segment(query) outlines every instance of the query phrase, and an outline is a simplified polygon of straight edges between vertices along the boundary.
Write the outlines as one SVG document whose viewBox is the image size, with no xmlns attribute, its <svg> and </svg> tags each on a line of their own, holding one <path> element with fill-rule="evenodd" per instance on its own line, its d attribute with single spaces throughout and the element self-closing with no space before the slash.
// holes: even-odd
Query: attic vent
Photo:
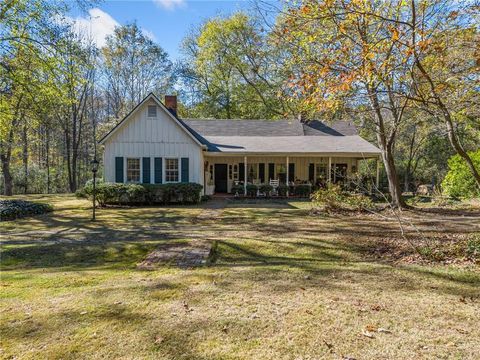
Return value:
<svg viewBox="0 0 480 360">
<path fill-rule="evenodd" d="M 148 117 L 156 117 L 157 115 L 157 106 L 153 105 L 149 105 L 148 108 Z"/>
</svg>

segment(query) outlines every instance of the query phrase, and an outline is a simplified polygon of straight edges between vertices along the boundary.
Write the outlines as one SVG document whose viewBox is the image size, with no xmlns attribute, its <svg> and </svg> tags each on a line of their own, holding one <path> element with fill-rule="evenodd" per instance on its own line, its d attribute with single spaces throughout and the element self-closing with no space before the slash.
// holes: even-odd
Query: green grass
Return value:
<svg viewBox="0 0 480 360">
<path fill-rule="evenodd" d="M 474 359 L 480 352 L 478 320 L 480 316 L 480 274 L 478 266 L 451 266 L 396 263 L 389 258 L 372 256 L 371 247 L 386 237 L 393 239 L 399 236 L 395 224 L 369 216 L 310 216 L 308 203 L 256 204 L 231 203 L 215 217 L 199 218 L 206 205 L 186 207 L 107 208 L 98 210 L 97 222 L 90 222 L 90 203 L 70 196 L 28 196 L 30 200 L 52 202 L 56 210 L 51 214 L 0 223 L 2 237 L 0 311 L 0 357 L 25 359 L 130 358 L 159 359 L 296 359 L 354 357 L 358 359 L 376 359 L 449 358 Z M 165 242 L 181 242 L 193 238 L 216 242 L 215 262 L 208 267 L 184 270 L 173 267 L 162 267 L 153 271 L 139 271 L 136 266 L 149 252 Z M 411 217 L 425 233 L 457 233 L 478 230 L 478 217 L 431 214 L 427 213 Z M 364 336 L 365 329 L 386 328 L 392 333 L 374 332 L 374 339 Z"/>
</svg>

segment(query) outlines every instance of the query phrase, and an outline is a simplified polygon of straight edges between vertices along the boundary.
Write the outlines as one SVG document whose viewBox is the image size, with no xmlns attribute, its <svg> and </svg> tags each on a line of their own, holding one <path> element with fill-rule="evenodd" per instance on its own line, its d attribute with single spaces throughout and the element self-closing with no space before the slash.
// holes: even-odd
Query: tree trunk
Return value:
<svg viewBox="0 0 480 360">
<path fill-rule="evenodd" d="M 50 190 L 51 185 L 50 172 L 50 161 L 49 157 L 50 145 L 50 141 L 49 130 L 47 126 L 45 134 L 46 136 L 46 147 L 45 152 L 46 152 L 45 156 L 46 160 L 47 180 L 47 194 L 50 194 L 51 188 Z"/>
<path fill-rule="evenodd" d="M 4 179 L 4 196 L 13 196 L 13 179 L 11 175 L 10 168 L 11 153 L 13 144 L 14 134 L 13 130 L 16 126 L 16 122 L 14 121 L 8 135 L 8 140 L 4 143 L 0 141 L 0 160 L 2 164 L 2 171 Z"/>
<path fill-rule="evenodd" d="M 4 180 L 4 195 L 7 196 L 12 196 L 13 194 L 13 181 L 10 170 L 10 161 L 8 157 L 3 154 L 1 155 L 2 169 Z"/>
<path fill-rule="evenodd" d="M 380 147 L 382 154 L 382 159 L 384 164 L 389 186 L 389 190 L 392 200 L 392 206 L 399 208 L 406 208 L 407 206 L 402 196 L 401 190 L 395 165 L 394 160 L 393 152 L 391 147 L 389 145 L 384 148 L 381 144 Z M 379 140 L 379 145 L 381 143 Z"/>
<path fill-rule="evenodd" d="M 22 159 L 24 170 L 24 194 L 28 194 L 28 146 L 27 125 L 27 121 L 25 118 L 24 120 L 22 135 Z"/>
<path fill-rule="evenodd" d="M 371 88 L 367 85 L 367 89 L 371 103 L 371 107 L 374 113 L 376 120 L 376 131 L 377 141 L 380 148 L 389 186 L 389 191 L 391 196 L 392 206 L 399 208 L 408 208 L 402 196 L 394 160 L 393 151 L 393 141 L 388 142 L 387 138 L 384 120 L 381 110 L 381 108 L 378 97 Z"/>
</svg>

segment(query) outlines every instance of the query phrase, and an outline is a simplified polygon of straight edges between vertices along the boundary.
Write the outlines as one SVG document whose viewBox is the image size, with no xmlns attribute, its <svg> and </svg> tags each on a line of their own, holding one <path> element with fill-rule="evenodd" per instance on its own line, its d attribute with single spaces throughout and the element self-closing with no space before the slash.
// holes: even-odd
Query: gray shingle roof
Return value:
<svg viewBox="0 0 480 360">
<path fill-rule="evenodd" d="M 186 124 L 194 130 L 203 136 L 290 136 L 301 136 L 304 134 L 302 124 L 296 120 L 259 120 L 231 119 L 227 120 L 217 119 L 182 119 Z"/>
<path fill-rule="evenodd" d="M 359 136 L 356 128 L 352 123 L 340 121 L 328 125 L 318 120 L 314 120 L 307 123 L 302 123 L 296 119 L 290 120 L 251 120 L 239 119 L 231 120 L 209 119 L 182 119 L 181 121 L 190 132 L 207 147 L 209 152 L 238 153 L 311 153 L 352 154 L 369 156 L 381 154 L 379 149 Z"/>
<path fill-rule="evenodd" d="M 311 136 L 323 136 L 327 135 L 336 136 L 347 136 L 358 135 L 357 129 L 353 123 L 345 121 L 337 121 L 330 124 L 326 124 L 318 120 L 313 120 L 306 123 L 304 123 L 303 126 L 304 135 Z"/>
<path fill-rule="evenodd" d="M 288 153 L 292 154 L 297 153 L 308 153 L 355 154 L 358 156 L 368 156 L 380 154 L 380 150 L 369 142 L 357 135 L 351 136 L 271 136 L 267 137 L 263 136 L 206 136 L 205 138 L 209 143 L 209 151 L 228 153 Z"/>
</svg>

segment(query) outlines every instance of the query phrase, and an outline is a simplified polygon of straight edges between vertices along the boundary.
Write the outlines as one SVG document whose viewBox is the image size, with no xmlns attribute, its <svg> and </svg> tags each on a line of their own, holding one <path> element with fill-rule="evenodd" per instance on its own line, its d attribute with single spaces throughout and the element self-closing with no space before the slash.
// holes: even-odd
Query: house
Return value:
<svg viewBox="0 0 480 360">
<path fill-rule="evenodd" d="M 175 96 L 166 96 L 164 105 L 154 94 L 150 94 L 108 133 L 99 142 L 105 146 L 103 158 L 105 182 L 157 183 L 194 182 L 203 185 L 205 194 L 229 192 L 234 184 L 243 184 L 246 192 L 246 183 L 268 183 L 270 179 L 278 179 L 282 184 L 286 181 L 300 183 L 339 182 L 357 171 L 359 161 L 371 158 L 379 159 L 380 150 L 359 136 L 354 125 L 346 122 L 339 122 L 329 126 L 319 121 L 302 122 L 298 120 L 253 120 L 181 119 L 176 115 L 177 101 Z"/>
</svg>

